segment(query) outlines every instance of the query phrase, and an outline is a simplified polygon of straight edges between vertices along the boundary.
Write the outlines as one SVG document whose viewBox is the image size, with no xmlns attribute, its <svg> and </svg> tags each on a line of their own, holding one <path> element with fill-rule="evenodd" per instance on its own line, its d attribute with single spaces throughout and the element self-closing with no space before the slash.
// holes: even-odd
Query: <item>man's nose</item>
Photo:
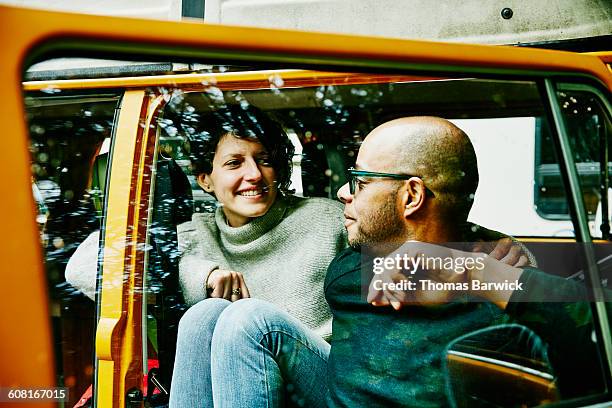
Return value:
<svg viewBox="0 0 612 408">
<path fill-rule="evenodd" d="M 245 169 L 244 178 L 248 181 L 258 181 L 262 178 L 262 174 L 260 169 L 256 161 L 254 160 L 248 160 L 248 158 L 245 162 Z"/>
<path fill-rule="evenodd" d="M 350 194 L 349 183 L 345 183 L 337 192 L 337 196 L 340 201 L 344 203 L 350 202 L 353 198 L 354 197 Z"/>
</svg>

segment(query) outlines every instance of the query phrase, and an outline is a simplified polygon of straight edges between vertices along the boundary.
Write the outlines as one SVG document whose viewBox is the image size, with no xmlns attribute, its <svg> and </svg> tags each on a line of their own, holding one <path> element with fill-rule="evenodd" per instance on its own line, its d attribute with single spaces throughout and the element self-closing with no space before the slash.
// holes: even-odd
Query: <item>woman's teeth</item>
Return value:
<svg viewBox="0 0 612 408">
<path fill-rule="evenodd" d="M 250 190 L 246 191 L 240 192 L 240 195 L 243 196 L 255 196 L 260 194 L 263 192 L 260 190 Z"/>
</svg>

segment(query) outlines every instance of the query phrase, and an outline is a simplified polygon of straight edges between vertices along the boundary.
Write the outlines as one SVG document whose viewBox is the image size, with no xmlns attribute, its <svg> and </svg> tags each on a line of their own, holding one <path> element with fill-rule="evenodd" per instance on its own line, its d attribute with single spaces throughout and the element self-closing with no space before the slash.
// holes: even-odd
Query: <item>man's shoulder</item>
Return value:
<svg viewBox="0 0 612 408">
<path fill-rule="evenodd" d="M 332 267 L 346 269 L 351 268 L 355 269 L 359 268 L 362 262 L 362 256 L 360 248 L 348 247 L 347 248 L 339 252 L 330 264 L 330 268 Z"/>
<path fill-rule="evenodd" d="M 326 281 L 326 287 L 334 280 L 348 273 L 362 270 L 361 269 L 362 261 L 362 255 L 359 249 L 348 247 L 337 254 L 328 267 Z"/>
</svg>

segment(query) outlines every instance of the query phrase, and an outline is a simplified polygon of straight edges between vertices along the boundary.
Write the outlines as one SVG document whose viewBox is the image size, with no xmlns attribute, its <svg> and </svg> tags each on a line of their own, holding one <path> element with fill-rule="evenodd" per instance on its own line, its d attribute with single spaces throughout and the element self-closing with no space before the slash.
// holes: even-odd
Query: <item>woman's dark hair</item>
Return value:
<svg viewBox="0 0 612 408">
<path fill-rule="evenodd" d="M 294 147 L 279 123 L 272 119 L 268 115 L 252 105 L 244 104 L 235 104 L 217 108 L 200 116 L 197 129 L 188 137 L 191 163 L 193 174 L 198 175 L 203 173 L 211 174 L 213 166 L 213 161 L 218 143 L 222 138 L 228 134 L 240 139 L 254 140 L 262 144 L 269 156 L 270 162 L 276 173 L 277 188 L 283 193 L 287 193 L 291 182 L 292 159 L 294 152 Z"/>
</svg>

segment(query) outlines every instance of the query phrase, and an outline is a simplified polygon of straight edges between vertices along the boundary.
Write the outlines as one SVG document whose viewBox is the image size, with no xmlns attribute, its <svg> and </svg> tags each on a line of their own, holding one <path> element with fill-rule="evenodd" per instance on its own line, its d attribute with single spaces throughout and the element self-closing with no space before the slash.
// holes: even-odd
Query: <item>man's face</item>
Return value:
<svg viewBox="0 0 612 408">
<path fill-rule="evenodd" d="M 349 243 L 351 246 L 379 244 L 394 240 L 400 239 L 405 230 L 402 208 L 399 191 L 402 185 L 401 181 L 379 178 L 360 177 L 356 181 L 355 194 L 350 194 L 348 183 L 343 186 L 337 193 L 338 197 L 345 205 L 344 214 Z M 376 140 L 366 138 L 359 151 L 356 163 L 356 169 L 378 172 L 393 172 L 389 166 L 394 157 L 388 155 L 387 146 L 379 146 Z"/>
</svg>

